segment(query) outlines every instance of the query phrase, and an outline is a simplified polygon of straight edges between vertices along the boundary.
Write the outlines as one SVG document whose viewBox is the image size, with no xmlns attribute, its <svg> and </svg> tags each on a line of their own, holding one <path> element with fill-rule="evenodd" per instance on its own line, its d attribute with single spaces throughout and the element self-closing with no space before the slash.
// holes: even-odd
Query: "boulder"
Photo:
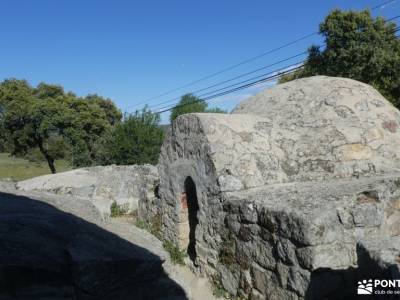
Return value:
<svg viewBox="0 0 400 300">
<path fill-rule="evenodd" d="M 108 215 L 110 212 L 110 206 L 114 201 L 119 205 L 124 207 L 129 211 L 133 211 L 137 210 L 139 197 L 144 188 L 149 194 L 154 193 L 154 183 L 157 179 L 157 168 L 151 165 L 143 165 L 121 166 L 110 165 L 112 166 L 83 168 L 51 175 L 46 175 L 23 181 L 17 183 L 17 188 L 22 191 L 43 191 L 58 194 L 69 195 L 86 199 L 90 199 L 103 215 Z"/>
<path fill-rule="evenodd" d="M 49 196 L 30 192 L 30 196 L 0 193 L 0 299 L 146 299 L 159 299 L 168 294 L 177 299 L 186 299 L 184 291 L 163 272 L 162 264 L 167 255 L 163 249 L 160 241 L 133 226 L 121 226 L 117 224 L 103 222 L 100 215 L 90 201 L 62 196 Z"/>
</svg>

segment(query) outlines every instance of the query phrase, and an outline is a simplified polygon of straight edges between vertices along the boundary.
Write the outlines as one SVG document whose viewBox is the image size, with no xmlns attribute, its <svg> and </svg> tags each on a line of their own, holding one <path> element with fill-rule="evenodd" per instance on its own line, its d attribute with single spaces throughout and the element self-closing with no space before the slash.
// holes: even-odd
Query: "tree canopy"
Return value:
<svg viewBox="0 0 400 300">
<path fill-rule="evenodd" d="M 52 173 L 56 172 L 54 161 L 61 153 L 66 144 L 70 145 L 72 152 L 71 159 L 74 166 L 90 165 L 95 155 L 93 145 L 96 139 L 100 138 L 106 131 L 121 120 L 122 115 L 111 101 L 93 94 L 83 98 L 76 97 L 73 93 L 65 93 L 61 86 L 41 83 L 36 87 L 32 87 L 25 80 L 7 79 L 0 83 L 0 138 L 7 142 L 13 155 L 24 155 L 33 149 L 38 149 L 47 162 Z"/>
<path fill-rule="evenodd" d="M 160 115 L 152 112 L 145 107 L 142 111 L 137 111 L 133 114 L 125 115 L 123 122 L 117 124 L 114 129 L 101 139 L 98 144 L 97 162 L 102 165 L 113 164 L 140 164 L 147 163 L 156 164 L 158 161 L 158 157 L 163 140 L 164 134 L 164 130 L 159 126 L 160 120 Z"/>
<path fill-rule="evenodd" d="M 56 172 L 54 160 L 63 157 L 68 157 L 72 165 L 76 167 L 95 165 L 157 163 L 163 137 L 164 131 L 160 126 L 160 116 L 145 108 L 123 118 L 120 111 L 111 100 L 95 94 L 79 97 L 70 92 L 65 92 L 62 86 L 42 83 L 33 88 L 26 80 L 8 79 L 0 83 L 0 151 L 8 151 L 15 155 L 37 158 L 38 152 L 48 164 L 52 173 Z"/>
<path fill-rule="evenodd" d="M 208 109 L 208 103 L 202 100 L 198 97 L 193 95 L 194 94 L 186 94 L 181 97 L 181 98 L 179 103 L 172 109 L 170 117 L 170 121 L 172 122 L 180 115 L 190 113 L 200 112 L 219 113 L 226 113 L 226 111 L 216 107 L 217 108 L 212 108 Z"/>
<path fill-rule="evenodd" d="M 388 22 L 382 17 L 373 18 L 368 10 L 362 12 L 333 10 L 320 25 L 319 31 L 325 40 L 326 48 L 315 46 L 310 47 L 307 61 L 302 68 L 292 74 L 283 77 L 279 82 L 284 82 L 299 78 L 317 75 L 323 75 L 345 77 L 355 79 L 370 84 L 376 88 L 389 100 L 400 109 L 400 41 L 396 34 L 396 23 Z"/>
</svg>

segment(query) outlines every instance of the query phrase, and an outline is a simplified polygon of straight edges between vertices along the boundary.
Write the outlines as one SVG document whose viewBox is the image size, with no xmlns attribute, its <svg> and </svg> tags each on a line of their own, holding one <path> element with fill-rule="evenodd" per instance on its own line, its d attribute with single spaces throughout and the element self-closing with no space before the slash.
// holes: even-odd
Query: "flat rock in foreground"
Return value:
<svg viewBox="0 0 400 300">
<path fill-rule="evenodd" d="M 140 230 L 123 228 L 115 224 L 101 223 L 100 215 L 90 202 L 74 199 L 60 198 L 39 200 L 24 196 L 4 193 L 0 193 L 0 299 L 158 299 L 168 295 L 177 299 L 186 299 L 182 289 L 164 274 L 162 266 L 165 256 L 160 244 L 148 237 L 135 237 Z M 149 244 L 154 245 L 148 250 L 143 247 Z"/>
</svg>

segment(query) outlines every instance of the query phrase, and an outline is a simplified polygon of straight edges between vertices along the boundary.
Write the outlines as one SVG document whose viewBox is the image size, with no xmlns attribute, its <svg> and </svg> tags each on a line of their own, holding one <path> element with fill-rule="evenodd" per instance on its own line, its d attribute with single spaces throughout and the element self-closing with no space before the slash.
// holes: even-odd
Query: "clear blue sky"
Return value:
<svg viewBox="0 0 400 300">
<path fill-rule="evenodd" d="M 220 0 L 204 0 L 200 1 L 180 0 L 138 1 L 130 0 L 0 0 L 0 80 L 11 77 L 27 79 L 33 86 L 42 81 L 59 84 L 79 95 L 94 93 L 111 98 L 123 110 L 150 97 L 216 71 L 317 30 L 322 19 L 333 8 L 360 9 L 377 5 L 385 0 L 316 0 L 312 1 Z M 320 38 L 317 36 L 251 63 L 186 89 L 152 101 L 150 105 L 173 98 L 180 95 L 298 53 L 304 50 L 312 43 L 320 43 Z M 253 88 L 235 95 L 226 96 L 214 102 L 221 107 L 231 109 L 240 99 L 258 90 Z M 399 0 L 374 11 L 374 15 L 394 16 L 400 13 Z"/>
</svg>

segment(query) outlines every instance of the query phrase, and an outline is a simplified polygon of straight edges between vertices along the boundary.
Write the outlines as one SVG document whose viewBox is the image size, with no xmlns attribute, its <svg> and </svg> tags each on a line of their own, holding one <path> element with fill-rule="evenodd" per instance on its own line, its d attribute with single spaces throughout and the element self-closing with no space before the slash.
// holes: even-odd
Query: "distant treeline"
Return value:
<svg viewBox="0 0 400 300">
<path fill-rule="evenodd" d="M 79 97 L 70 92 L 65 92 L 62 86 L 42 83 L 33 88 L 26 80 L 7 79 L 0 83 L 0 151 L 9 153 L 13 155 L 27 157 L 32 160 L 39 159 L 46 160 L 52 173 L 56 172 L 54 161 L 61 158 L 69 160 L 72 166 L 77 167 L 95 165 L 111 164 L 156 163 L 163 136 L 163 131 L 159 126 L 160 119 L 158 115 L 144 109 L 133 114 L 124 116 L 111 100 L 97 95 L 89 95 L 85 97 Z"/>
<path fill-rule="evenodd" d="M 141 164 L 145 163 L 156 164 L 166 129 L 164 125 L 160 125 L 160 115 L 151 111 L 145 107 L 141 110 L 124 116 L 111 100 L 95 94 L 79 97 L 71 92 L 65 92 L 62 86 L 53 84 L 41 83 L 34 87 L 25 80 L 7 79 L 0 83 L 0 152 L 7 152 L 12 155 L 24 157 L 32 161 L 46 161 L 52 173 L 56 172 L 55 159 L 65 159 L 74 167 L 116 164 Z M 217 108 L 209 110 L 206 103 L 192 95 L 188 94 L 183 96 L 178 106 L 172 110 L 171 120 L 175 119 L 178 115 L 191 112 L 225 112 Z"/>
<path fill-rule="evenodd" d="M 56 172 L 54 164 L 55 159 L 62 158 L 66 159 L 75 167 L 95 165 L 117 164 L 156 163 L 165 131 L 160 124 L 160 116 L 145 108 L 132 114 L 123 115 L 111 100 L 97 95 L 89 95 L 85 97 L 78 97 L 70 92 L 65 92 L 62 86 L 42 83 L 33 88 L 26 80 L 8 79 L 0 83 L 0 151 L 35 159 L 42 159 L 46 160 L 52 172 Z M 286 82 L 298 78 L 316 75 L 338 76 L 352 78 L 372 85 L 376 88 L 398 108 L 400 108 L 400 41 L 398 35 L 399 29 L 393 21 L 388 21 L 380 17 L 373 18 L 368 10 L 359 12 L 334 10 L 321 23 L 319 33 L 325 38 L 325 44 L 321 46 L 311 46 L 303 67 L 291 74 L 282 76 L 279 83 Z M 206 102 L 191 94 L 185 94 L 175 107 L 171 108 L 170 121 L 174 120 L 181 114 L 193 112 L 204 112 L 225 113 L 217 108 L 209 109 Z"/>
</svg>

